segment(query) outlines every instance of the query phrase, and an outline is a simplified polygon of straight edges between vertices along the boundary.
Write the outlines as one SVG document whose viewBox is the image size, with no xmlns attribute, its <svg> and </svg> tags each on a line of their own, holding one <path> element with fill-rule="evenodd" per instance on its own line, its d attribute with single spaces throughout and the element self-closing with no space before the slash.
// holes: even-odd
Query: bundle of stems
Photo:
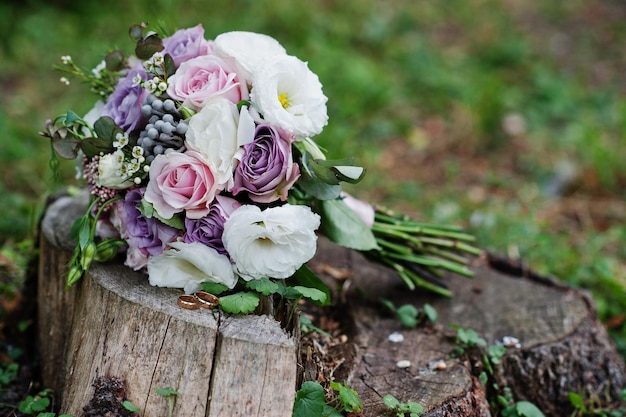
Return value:
<svg viewBox="0 0 626 417">
<path fill-rule="evenodd" d="M 473 273 L 468 266 L 470 260 L 468 256 L 479 256 L 482 251 L 473 245 L 475 237 L 456 226 L 427 224 L 418 222 L 405 215 L 401 215 L 389 210 L 376 207 L 375 212 L 375 218 L 372 231 L 381 250 L 369 251 L 365 255 L 375 261 L 393 268 L 411 290 L 420 287 L 448 297 L 452 294 L 443 278 L 445 270 L 467 277 L 472 277 Z"/>
</svg>

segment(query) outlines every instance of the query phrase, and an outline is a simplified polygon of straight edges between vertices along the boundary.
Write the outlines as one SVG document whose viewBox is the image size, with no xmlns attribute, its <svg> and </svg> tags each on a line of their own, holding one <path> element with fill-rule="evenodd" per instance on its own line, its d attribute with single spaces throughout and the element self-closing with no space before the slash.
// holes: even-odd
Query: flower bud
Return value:
<svg viewBox="0 0 626 417">
<path fill-rule="evenodd" d="M 81 267 L 77 265 L 76 265 L 72 267 L 68 273 L 67 281 L 66 285 L 68 288 L 80 280 L 83 274 L 83 271 Z"/>
<path fill-rule="evenodd" d="M 95 260 L 99 262 L 106 262 L 112 260 L 116 256 L 118 252 L 118 248 L 123 242 L 118 239 L 107 239 L 97 244 L 96 249 L 97 249 L 95 257 Z"/>
<path fill-rule="evenodd" d="M 97 251 L 96 245 L 93 241 L 89 241 L 81 253 L 80 265 L 84 271 L 88 270 L 96 255 Z"/>
</svg>

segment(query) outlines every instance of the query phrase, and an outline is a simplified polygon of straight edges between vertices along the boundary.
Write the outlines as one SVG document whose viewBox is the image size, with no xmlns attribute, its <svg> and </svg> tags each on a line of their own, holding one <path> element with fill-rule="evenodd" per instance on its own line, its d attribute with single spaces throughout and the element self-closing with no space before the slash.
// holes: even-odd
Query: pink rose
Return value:
<svg viewBox="0 0 626 417">
<path fill-rule="evenodd" d="M 168 87 L 167 92 L 170 97 L 182 101 L 184 105 L 198 110 L 202 108 L 209 99 L 220 96 L 236 104 L 243 99 L 248 99 L 248 93 L 246 83 L 242 81 L 235 71 L 235 67 L 223 59 L 214 55 L 203 55 L 183 62 L 178 69 L 168 80 Z"/>
<path fill-rule="evenodd" d="M 198 156 L 195 152 L 179 153 L 172 152 L 167 154 L 158 155 L 150 165 L 149 182 L 144 196 L 145 200 L 151 203 L 159 215 L 167 220 L 175 214 L 186 210 L 187 218 L 198 219 L 208 214 L 210 206 L 214 199 L 218 188 L 212 171 Z"/>
</svg>

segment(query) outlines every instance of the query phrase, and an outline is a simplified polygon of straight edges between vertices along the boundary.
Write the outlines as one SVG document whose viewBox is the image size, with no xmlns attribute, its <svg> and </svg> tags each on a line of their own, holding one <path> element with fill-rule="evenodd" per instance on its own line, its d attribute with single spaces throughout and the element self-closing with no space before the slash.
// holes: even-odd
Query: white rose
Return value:
<svg viewBox="0 0 626 417">
<path fill-rule="evenodd" d="M 223 98 L 217 98 L 212 100 L 189 120 L 188 129 L 186 133 L 186 147 L 190 150 L 197 151 L 202 159 L 211 169 L 219 186 L 224 186 L 228 189 L 232 188 L 233 176 L 233 165 L 235 161 L 235 155 L 239 148 L 238 143 L 238 135 L 239 113 L 235 104 Z"/>
<path fill-rule="evenodd" d="M 250 83 L 253 74 L 265 60 L 272 59 L 276 56 L 282 55 L 286 55 L 286 50 L 278 41 L 267 35 L 252 32 L 238 31 L 234 31 L 221 34 L 216 37 L 214 41 L 214 52 L 217 56 L 234 58 L 238 67 L 238 73 Z"/>
<path fill-rule="evenodd" d="M 221 255 L 214 249 L 197 242 L 192 243 L 172 242 L 169 248 L 160 255 L 149 259 L 148 263 L 149 283 L 154 286 L 176 288 L 183 288 L 186 293 L 190 294 L 201 289 L 201 282 L 209 282 L 222 284 L 231 289 L 235 286 L 237 280 L 228 256 Z"/>
<path fill-rule="evenodd" d="M 308 67 L 306 63 L 293 56 L 286 55 L 267 62 L 254 74 L 250 96 L 251 101 L 255 104 L 265 120 L 290 132 L 300 138 L 313 136 L 321 132 L 328 120 L 326 104 L 327 98 L 322 91 L 322 86 L 317 76 Z"/>
<path fill-rule="evenodd" d="M 96 182 L 98 186 L 121 190 L 128 188 L 134 184 L 133 180 L 122 176 L 120 172 L 120 164 L 114 154 L 106 154 L 99 157 L 98 166 L 98 177 Z"/>
<path fill-rule="evenodd" d="M 265 277 L 284 279 L 294 274 L 296 270 L 313 257 L 316 251 L 316 245 L 317 237 L 314 231 L 320 226 L 320 217 L 307 206 L 289 204 L 260 211 L 259 206 L 249 205 L 244 205 L 234 211 L 225 223 L 222 239 L 225 247 L 235 264 L 235 270 L 245 280 L 259 279 Z"/>
</svg>

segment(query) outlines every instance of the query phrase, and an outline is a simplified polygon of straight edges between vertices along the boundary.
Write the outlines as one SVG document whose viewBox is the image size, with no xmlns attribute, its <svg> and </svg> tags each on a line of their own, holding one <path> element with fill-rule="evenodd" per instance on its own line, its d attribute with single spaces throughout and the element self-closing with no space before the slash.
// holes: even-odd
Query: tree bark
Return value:
<svg viewBox="0 0 626 417">
<path fill-rule="evenodd" d="M 167 400 L 155 393 L 154 388 L 174 387 L 178 392 L 174 416 L 290 416 L 298 380 L 345 381 L 358 392 L 364 404 L 364 416 L 387 415 L 381 397 L 390 393 L 402 402 L 415 401 L 424 406 L 426 416 L 490 416 L 489 403 L 495 393 L 478 382 L 475 363 L 452 356 L 456 341 L 450 324 L 473 329 L 491 345 L 510 335 L 520 340 L 520 346 L 508 349 L 495 376 L 500 387 L 509 387 L 515 399 L 532 401 L 548 416 L 568 415 L 572 410 L 567 393 L 609 393 L 614 399 L 626 382 L 625 364 L 597 318 L 590 296 L 493 255 L 475 260 L 473 279 L 444 276 L 455 296 L 449 299 L 418 291 L 408 291 L 393 271 L 368 262 L 362 255 L 319 238 L 318 253 L 309 265 L 333 287 L 341 287 L 332 310 L 338 314 L 346 338 L 333 349 L 323 349 L 314 343 L 303 349 L 298 362 L 298 348 L 308 340 L 286 332 L 277 321 L 267 315 L 226 317 L 208 310 L 183 310 L 175 304 L 180 291 L 149 286 L 146 276 L 116 263 L 95 264 L 79 284 L 67 291 L 64 286 L 67 265 L 73 246 L 67 233 L 73 220 L 84 212 L 85 203 L 63 197 L 49 207 L 42 224 L 38 295 L 39 309 L 39 343 L 44 384 L 57 392 L 63 412 L 79 416 L 95 393 L 94 383 L 101 377 L 118 378 L 125 383 L 127 399 L 140 408 L 140 416 L 166 415 Z M 407 329 L 380 304 L 381 297 L 397 305 L 412 304 L 419 308 L 429 302 L 440 316 L 435 324 Z M 387 337 L 394 332 L 402 333 L 405 341 L 393 343 Z M 409 361 L 409 367 L 398 367 L 399 361 Z M 330 314 L 325 308 L 320 314 Z"/>
</svg>

